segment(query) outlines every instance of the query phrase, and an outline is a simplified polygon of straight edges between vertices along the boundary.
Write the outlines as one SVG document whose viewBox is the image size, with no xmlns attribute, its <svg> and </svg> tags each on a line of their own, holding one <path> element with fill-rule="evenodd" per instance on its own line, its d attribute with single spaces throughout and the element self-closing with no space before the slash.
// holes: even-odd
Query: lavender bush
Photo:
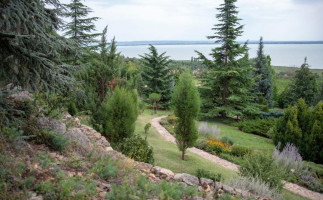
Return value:
<svg viewBox="0 0 323 200">
<path fill-rule="evenodd" d="M 269 198 L 275 200 L 283 200 L 283 198 L 281 194 L 280 194 L 278 190 L 270 188 L 269 185 L 269 184 L 263 182 L 256 178 L 252 177 L 237 177 L 239 178 L 229 179 L 230 180 L 226 181 L 226 184 L 234 188 L 237 188 L 260 196 Z"/>
<path fill-rule="evenodd" d="M 282 167 L 287 170 L 290 171 L 292 170 L 299 171 L 302 169 L 303 165 L 303 161 L 301 156 L 298 152 L 298 150 L 296 146 L 292 144 L 288 143 L 287 143 L 283 150 L 280 152 L 279 150 L 280 144 L 278 144 L 274 151 L 272 156 L 278 166 Z"/>
<path fill-rule="evenodd" d="M 205 122 L 201 122 L 198 128 L 198 132 L 206 137 L 208 137 L 217 138 L 220 134 L 220 129 L 215 125 L 209 125 Z"/>
</svg>

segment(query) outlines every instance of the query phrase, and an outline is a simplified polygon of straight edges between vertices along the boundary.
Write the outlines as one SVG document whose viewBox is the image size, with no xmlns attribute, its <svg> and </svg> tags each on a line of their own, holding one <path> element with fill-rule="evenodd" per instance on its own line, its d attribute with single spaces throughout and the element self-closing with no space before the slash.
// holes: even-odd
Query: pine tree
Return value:
<svg viewBox="0 0 323 200">
<path fill-rule="evenodd" d="M 261 37 L 260 39 L 259 46 L 257 54 L 256 62 L 254 66 L 256 70 L 254 74 L 260 78 L 256 80 L 257 84 L 255 88 L 255 92 L 257 92 L 264 97 L 267 102 L 268 102 L 269 106 L 273 106 L 274 105 L 273 100 L 274 91 L 273 90 L 273 80 L 271 66 L 270 66 L 266 56 L 265 57 L 263 48 L 264 50 L 263 38 Z"/>
<path fill-rule="evenodd" d="M 95 27 L 94 21 L 96 21 L 100 18 L 96 17 L 87 18 L 88 14 L 92 12 L 90 8 L 84 5 L 81 1 L 82 0 L 71 0 L 73 1 L 69 4 L 65 5 L 69 11 L 65 13 L 66 17 L 67 17 L 71 18 L 71 22 L 67 23 L 64 27 L 65 32 L 65 36 L 69 36 L 72 39 L 79 45 L 82 47 L 97 47 L 93 44 L 97 42 L 95 38 L 99 36 L 101 34 L 95 33 L 91 33 L 91 32 L 96 30 Z"/>
<path fill-rule="evenodd" d="M 175 128 L 176 139 L 177 145 L 180 151 L 182 151 L 182 158 L 184 161 L 185 152 L 188 147 L 193 147 L 198 137 L 198 132 L 195 124 L 195 120 L 198 114 L 200 107 L 200 103 L 199 94 L 192 77 L 187 71 L 181 75 L 178 83 L 175 88 L 172 99 L 172 103 L 174 108 L 174 114 L 178 117 L 177 124 Z"/>
<path fill-rule="evenodd" d="M 45 90 L 59 90 L 63 91 L 74 82 L 70 75 L 71 66 L 67 65 L 60 60 L 62 54 L 69 55 L 74 55 L 75 46 L 63 37 L 59 36 L 56 32 L 62 25 L 61 16 L 62 5 L 56 0 L 49 1 L 41 0 L 27 0 L 23 1 L 9 0 L 0 1 L 0 14 L 2 18 L 0 22 L 0 84 L 4 85 L 12 82 L 14 87 L 18 85 L 24 88 L 36 89 L 41 87 Z"/>
<path fill-rule="evenodd" d="M 145 89 L 145 95 L 147 96 L 152 93 L 161 94 L 161 98 L 160 102 L 163 107 L 169 107 L 169 103 L 171 98 L 172 86 L 173 82 L 169 71 L 168 64 L 172 61 L 170 61 L 168 56 L 165 56 L 166 52 L 162 53 L 163 54 L 158 54 L 157 49 L 152 45 L 150 45 L 149 50 L 151 52 L 145 54 L 141 56 L 144 66 L 142 74 L 143 81 L 147 86 Z"/>
<path fill-rule="evenodd" d="M 215 35 L 207 37 L 210 39 L 214 39 L 222 46 L 212 49 L 211 55 L 214 60 L 209 60 L 202 53 L 198 52 L 199 57 L 209 69 L 208 75 L 204 83 L 202 90 L 203 106 L 202 111 L 207 113 L 205 115 L 209 117 L 214 117 L 220 115 L 223 117 L 231 116 L 254 115 L 260 112 L 259 107 L 256 103 L 252 103 L 255 101 L 255 95 L 249 91 L 254 84 L 254 79 L 250 76 L 253 69 L 249 61 L 247 44 L 242 46 L 236 41 L 237 37 L 241 35 L 243 26 L 239 24 L 239 20 L 237 16 L 238 12 L 235 4 L 236 0 L 224 0 L 224 3 L 217 9 L 221 12 L 216 15 L 220 23 L 214 26 Z"/>
</svg>

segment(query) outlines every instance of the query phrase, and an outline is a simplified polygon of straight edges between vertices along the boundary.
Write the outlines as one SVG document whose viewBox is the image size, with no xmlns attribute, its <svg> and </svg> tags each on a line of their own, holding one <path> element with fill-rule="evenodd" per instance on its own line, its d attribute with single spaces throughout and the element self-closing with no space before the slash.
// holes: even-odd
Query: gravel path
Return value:
<svg viewBox="0 0 323 200">
<path fill-rule="evenodd" d="M 235 164 L 221 158 L 199 149 L 198 149 L 194 147 L 192 148 L 188 148 L 188 152 L 189 151 L 198 155 L 208 160 L 224 167 L 225 168 L 238 172 L 238 168 L 239 166 Z M 301 196 L 314 200 L 323 200 L 323 194 L 318 193 L 307 189 L 298 185 L 292 183 L 286 182 L 284 182 L 284 187 L 285 189 L 290 191 Z M 171 135 L 159 122 L 162 118 L 168 117 L 166 116 L 161 116 L 151 120 L 151 123 L 158 132 L 159 134 L 163 136 L 165 140 L 173 143 L 176 144 L 176 140 L 173 135 Z"/>
</svg>

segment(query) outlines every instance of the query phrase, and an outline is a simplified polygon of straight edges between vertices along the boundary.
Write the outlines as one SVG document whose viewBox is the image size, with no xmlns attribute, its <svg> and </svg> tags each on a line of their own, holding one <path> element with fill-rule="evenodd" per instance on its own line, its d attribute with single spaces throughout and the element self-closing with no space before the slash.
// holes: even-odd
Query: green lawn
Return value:
<svg viewBox="0 0 323 200">
<path fill-rule="evenodd" d="M 265 152 L 269 152 L 271 153 L 273 151 L 275 147 L 271 139 L 266 138 L 252 134 L 246 133 L 239 130 L 235 127 L 224 124 L 220 122 L 208 122 L 208 124 L 212 125 L 216 125 L 220 130 L 220 138 L 225 136 L 231 139 L 234 143 L 239 145 L 253 148 L 253 149 Z M 200 123 L 199 121 L 198 124 Z"/>
<path fill-rule="evenodd" d="M 225 179 L 237 176 L 237 173 L 230 170 L 224 168 L 198 156 L 187 151 L 185 162 L 181 160 L 181 154 L 175 144 L 165 141 L 156 130 L 154 127 L 151 127 L 148 134 L 147 139 L 150 145 L 153 147 L 154 151 L 155 165 L 157 165 L 171 170 L 176 173 L 184 173 L 195 174 L 197 169 L 203 168 L 212 172 L 216 173 L 220 173 Z M 274 149 L 274 145 L 270 141 L 270 139 L 268 139 L 239 131 L 237 128 L 228 126 L 223 124 L 219 122 L 209 122 L 217 125 L 221 130 L 221 136 L 224 135 L 233 139 L 236 145 L 237 144 L 245 146 L 250 146 L 256 149 L 266 151 L 271 151 Z M 144 131 L 144 127 L 146 123 L 150 122 L 154 118 L 163 115 L 167 115 L 171 113 L 170 111 L 160 111 L 156 114 L 152 114 L 152 110 L 145 110 L 138 118 L 136 124 L 136 128 L 135 132 L 141 136 L 145 137 Z M 284 189 L 282 193 L 285 200 L 305 200 L 307 199 L 297 195 L 285 190 Z"/>
<path fill-rule="evenodd" d="M 155 164 L 156 165 L 169 169 L 176 173 L 184 173 L 195 174 L 197 169 L 203 168 L 212 172 L 216 173 L 220 173 L 225 178 L 227 178 L 238 175 L 236 173 L 228 169 L 226 169 L 207 160 L 189 152 L 186 153 L 186 161 L 181 160 L 181 153 L 178 149 L 176 145 L 170 142 L 164 140 L 160 134 L 151 126 L 147 139 L 149 143 L 153 148 L 154 152 Z M 147 110 L 137 118 L 136 127 L 135 133 L 145 136 L 144 132 L 144 128 L 145 124 L 151 121 L 152 119 L 161 115 L 169 114 L 171 112 L 163 111 L 158 111 L 158 114 L 153 115 L 151 110 Z"/>
</svg>

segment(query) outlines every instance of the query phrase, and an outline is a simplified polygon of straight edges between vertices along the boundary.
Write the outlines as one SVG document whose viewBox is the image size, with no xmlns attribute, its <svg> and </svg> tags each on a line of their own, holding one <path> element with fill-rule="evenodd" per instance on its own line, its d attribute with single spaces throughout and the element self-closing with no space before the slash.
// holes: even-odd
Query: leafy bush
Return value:
<svg viewBox="0 0 323 200">
<path fill-rule="evenodd" d="M 303 99 L 299 99 L 298 103 L 293 106 L 289 106 L 285 111 L 285 116 L 279 119 L 275 128 L 273 132 L 273 140 L 275 144 L 281 143 L 280 150 L 284 148 L 287 143 L 292 143 L 298 148 L 299 152 L 304 159 L 312 161 L 319 163 L 323 163 L 323 122 L 323 102 L 319 102 L 314 109 L 308 107 Z"/>
<path fill-rule="evenodd" d="M 46 130 L 43 130 L 36 132 L 36 138 L 32 140 L 36 140 L 37 143 L 44 144 L 48 146 L 51 149 L 55 151 L 63 151 L 70 143 L 70 142 L 69 138 L 66 137 L 61 134 L 52 132 Z"/>
<path fill-rule="evenodd" d="M 36 184 L 34 188 L 37 193 L 42 195 L 45 200 L 56 199 L 66 199 L 77 200 L 82 199 L 80 200 L 90 199 L 91 197 L 96 195 L 97 191 L 96 187 L 96 183 L 90 179 L 83 177 L 78 176 L 72 177 L 67 178 L 63 173 L 59 173 L 61 177 L 57 177 L 54 182 L 47 180 L 40 183 Z"/>
<path fill-rule="evenodd" d="M 218 181 L 219 182 L 223 180 L 222 174 L 218 173 L 213 173 L 209 171 L 202 169 L 197 169 L 196 174 L 197 177 L 200 178 L 206 178 L 210 179 L 214 181 Z"/>
<path fill-rule="evenodd" d="M 200 134 L 206 136 L 204 137 L 208 137 L 217 138 L 220 134 L 220 129 L 215 126 L 217 125 L 209 125 L 209 124 L 205 122 L 201 122 L 198 128 L 199 135 Z"/>
<path fill-rule="evenodd" d="M 137 118 L 137 106 L 134 102 L 138 102 L 133 99 L 138 97 L 134 96 L 131 92 L 126 90 L 127 89 L 117 87 L 108 101 L 105 116 L 106 114 L 106 124 L 105 128 L 104 133 L 112 143 L 120 143 L 125 138 L 131 137 L 133 135 L 135 126 L 135 122 Z"/>
<path fill-rule="evenodd" d="M 135 135 L 130 138 L 127 138 L 123 140 L 119 147 L 120 151 L 125 155 L 137 161 L 144 162 L 152 164 L 154 163 L 153 152 L 153 148 L 149 146 L 147 141 L 142 138 L 138 135 Z"/>
<path fill-rule="evenodd" d="M 248 191 L 253 194 L 259 195 L 260 196 L 269 198 L 275 200 L 283 200 L 283 197 L 278 190 L 270 188 L 269 184 L 263 182 L 256 178 L 252 177 L 240 177 L 232 179 L 231 179 L 225 183 L 232 187 L 240 189 L 244 191 Z"/>
<path fill-rule="evenodd" d="M 151 123 L 147 123 L 144 128 L 145 132 L 145 134 L 148 134 L 148 132 L 151 126 Z"/>
<path fill-rule="evenodd" d="M 195 147 L 202 150 L 206 150 L 206 145 L 207 147 L 206 141 L 208 140 L 204 139 L 198 138 L 197 143 L 196 141 Z"/>
<path fill-rule="evenodd" d="M 279 147 L 280 145 L 277 146 L 274 151 L 272 155 L 276 164 L 283 168 L 288 172 L 290 172 L 293 168 L 293 170 L 300 171 L 301 170 L 303 166 L 303 162 L 302 158 L 298 152 L 298 150 L 293 144 L 289 144 L 289 142 L 280 153 Z"/>
<path fill-rule="evenodd" d="M 169 115 L 166 119 L 168 123 L 174 126 L 176 125 L 178 118 L 174 115 L 176 114 L 171 114 L 173 115 Z"/>
<path fill-rule="evenodd" d="M 269 130 L 275 126 L 277 120 L 274 118 L 267 118 L 269 119 L 264 119 L 248 120 L 242 121 L 234 124 L 234 126 L 238 127 L 239 129 L 240 130 L 245 132 L 254 134 L 270 138 L 273 136 L 268 133 L 270 133 Z"/>
<path fill-rule="evenodd" d="M 233 145 L 231 148 L 231 154 L 235 156 L 242 157 L 247 154 L 249 154 L 253 152 L 253 149 L 251 148 L 237 145 Z"/>
<path fill-rule="evenodd" d="M 223 137 L 219 140 L 224 143 L 226 143 L 230 145 L 233 145 L 234 143 L 234 141 L 230 138 L 226 136 Z"/>
<path fill-rule="evenodd" d="M 106 180 L 112 177 L 115 177 L 118 171 L 118 168 L 112 160 L 111 161 L 109 157 L 101 157 L 94 165 L 92 169 L 92 171 L 96 174 L 101 178 Z"/>
<path fill-rule="evenodd" d="M 70 103 L 68 105 L 68 110 L 69 114 L 73 115 L 72 116 L 76 115 L 78 111 L 77 110 L 76 104 L 72 101 L 70 101 Z"/>
<path fill-rule="evenodd" d="M 189 198 L 197 195 L 197 187 L 188 187 L 184 186 L 178 182 L 170 183 L 164 180 L 159 184 L 154 183 L 148 181 L 146 177 L 141 175 L 135 176 L 137 177 L 127 179 L 127 182 L 120 185 L 119 186 L 114 184 L 112 186 L 112 191 L 107 194 L 106 198 L 110 200 L 117 200 L 140 199 L 189 199 Z"/>
<path fill-rule="evenodd" d="M 317 177 L 316 177 L 315 173 L 308 169 L 304 169 L 299 173 L 297 181 L 299 184 L 304 186 L 310 189 L 311 190 L 321 193 L 323 192 L 323 185 L 319 178 Z"/>
<path fill-rule="evenodd" d="M 256 177 L 263 182 L 267 183 L 270 187 L 271 188 L 276 188 L 281 191 L 283 185 L 282 181 L 284 177 L 284 171 L 278 166 L 276 164 L 271 156 L 259 153 L 254 153 L 252 154 L 248 154 L 244 156 L 244 158 L 245 162 L 242 163 L 239 169 L 240 174 L 243 176 L 251 178 L 252 177 Z"/>
</svg>

